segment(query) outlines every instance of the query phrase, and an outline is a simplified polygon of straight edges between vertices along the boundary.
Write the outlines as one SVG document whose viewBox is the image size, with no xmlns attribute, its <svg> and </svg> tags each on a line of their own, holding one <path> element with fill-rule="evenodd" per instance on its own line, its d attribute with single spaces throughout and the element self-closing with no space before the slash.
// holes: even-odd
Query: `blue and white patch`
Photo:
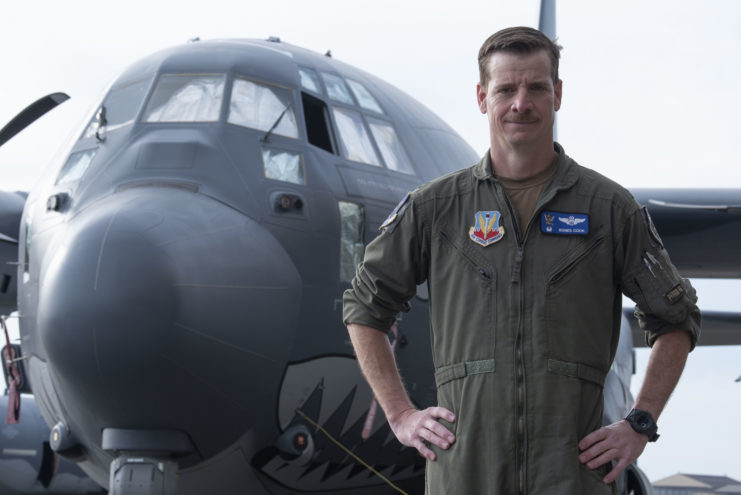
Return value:
<svg viewBox="0 0 741 495">
<path fill-rule="evenodd" d="M 567 235 L 587 235 L 589 232 L 589 214 L 554 212 L 541 212 L 541 231 L 546 234 Z"/>
<path fill-rule="evenodd" d="M 381 225 L 378 230 L 381 230 L 389 227 L 397 218 L 400 211 L 405 205 L 410 197 L 409 191 L 404 197 L 398 204 L 383 223 Z"/>
</svg>

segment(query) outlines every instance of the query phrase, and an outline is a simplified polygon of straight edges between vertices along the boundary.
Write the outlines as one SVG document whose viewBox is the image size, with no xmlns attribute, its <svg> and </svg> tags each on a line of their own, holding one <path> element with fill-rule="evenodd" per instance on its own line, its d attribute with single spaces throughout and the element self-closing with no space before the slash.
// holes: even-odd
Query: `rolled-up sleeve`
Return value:
<svg viewBox="0 0 741 495">
<path fill-rule="evenodd" d="M 416 294 L 416 286 L 426 280 L 426 257 L 420 247 L 424 244 L 420 218 L 412 197 L 400 208 L 396 216 L 366 248 L 364 260 L 358 267 L 350 289 L 346 290 L 343 296 L 343 320 L 345 324 L 355 323 L 369 326 L 385 332 L 389 331 L 400 312 L 409 311 L 409 300 Z"/>
<path fill-rule="evenodd" d="M 701 314 L 697 304 L 697 298 L 695 290 L 687 279 L 681 277 L 671 260 L 645 208 L 637 208 L 626 220 L 622 241 L 624 260 L 622 271 L 622 291 L 636 303 L 635 315 L 645 333 L 647 345 L 652 346 L 659 336 L 674 331 L 686 331 L 690 333 L 693 350 L 700 335 Z"/>
</svg>

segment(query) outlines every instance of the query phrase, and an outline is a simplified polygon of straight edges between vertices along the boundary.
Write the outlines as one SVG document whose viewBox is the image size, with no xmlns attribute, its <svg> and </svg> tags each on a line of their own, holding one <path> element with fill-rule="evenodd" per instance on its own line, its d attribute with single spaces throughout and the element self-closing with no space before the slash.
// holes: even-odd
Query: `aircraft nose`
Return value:
<svg viewBox="0 0 741 495">
<path fill-rule="evenodd" d="M 254 401 L 275 403 L 281 377 L 297 324 L 300 299 L 300 277 L 277 240 L 253 220 L 215 201 L 189 191 L 143 188 L 119 193 L 72 219 L 57 249 L 41 267 L 37 320 L 38 334 L 66 405 L 81 410 L 71 416 L 90 419 L 84 424 L 70 426 L 99 437 L 102 428 L 167 428 L 187 432 L 202 457 L 212 456 L 259 421 Z"/>
</svg>

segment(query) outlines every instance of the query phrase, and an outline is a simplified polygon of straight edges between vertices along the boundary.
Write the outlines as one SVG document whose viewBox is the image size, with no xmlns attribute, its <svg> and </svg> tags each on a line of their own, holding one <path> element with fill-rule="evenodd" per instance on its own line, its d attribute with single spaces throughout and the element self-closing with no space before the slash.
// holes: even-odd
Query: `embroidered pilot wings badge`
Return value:
<svg viewBox="0 0 741 495">
<path fill-rule="evenodd" d="M 541 232 L 548 234 L 571 235 L 587 235 L 589 232 L 589 214 L 556 212 L 546 212 L 541 212 Z"/>
<path fill-rule="evenodd" d="M 475 214 L 475 225 L 469 228 L 469 238 L 478 244 L 485 247 L 490 245 L 500 240 L 504 234 L 504 227 L 499 225 L 501 214 L 497 211 L 480 211 Z"/>
<path fill-rule="evenodd" d="M 558 217 L 559 221 L 560 221 L 570 226 L 574 226 L 586 221 L 586 218 L 577 218 L 572 215 L 568 217 Z"/>
</svg>

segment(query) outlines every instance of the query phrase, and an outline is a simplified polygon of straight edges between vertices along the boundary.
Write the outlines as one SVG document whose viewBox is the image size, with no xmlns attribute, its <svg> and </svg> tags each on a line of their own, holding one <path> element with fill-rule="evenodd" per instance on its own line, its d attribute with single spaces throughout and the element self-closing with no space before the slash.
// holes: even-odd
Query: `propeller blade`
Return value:
<svg viewBox="0 0 741 495">
<path fill-rule="evenodd" d="M 0 147 L 36 120 L 61 103 L 69 99 L 68 95 L 61 92 L 50 94 L 39 99 L 28 106 L 15 117 L 4 127 L 0 131 Z"/>
<path fill-rule="evenodd" d="M 556 0 L 541 0 L 540 5 L 538 25 L 538 30 L 545 34 L 549 38 L 552 40 L 556 40 Z M 557 119 L 554 117 L 553 130 L 553 137 L 554 141 L 557 140 Z"/>
<path fill-rule="evenodd" d="M 538 29 L 551 39 L 556 39 L 556 0 L 541 0 Z"/>
<path fill-rule="evenodd" d="M 0 242 L 4 242 L 12 244 L 18 244 L 18 239 L 15 239 L 4 234 L 0 233 Z"/>
</svg>

